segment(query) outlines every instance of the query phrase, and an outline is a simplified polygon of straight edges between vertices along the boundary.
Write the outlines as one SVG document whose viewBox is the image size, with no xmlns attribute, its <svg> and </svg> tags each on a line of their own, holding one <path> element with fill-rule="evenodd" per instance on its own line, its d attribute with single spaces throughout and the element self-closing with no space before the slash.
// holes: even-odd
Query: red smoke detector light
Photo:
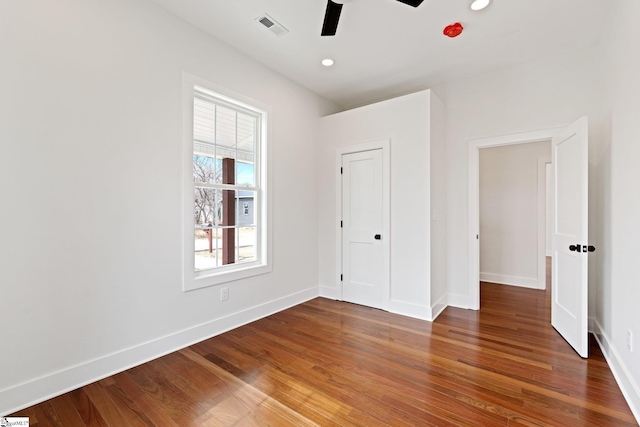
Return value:
<svg viewBox="0 0 640 427">
<path fill-rule="evenodd" d="M 451 38 L 452 38 L 456 37 L 462 33 L 463 29 L 462 25 L 458 22 L 453 24 L 452 24 L 445 27 L 443 31 L 443 34 Z"/>
</svg>

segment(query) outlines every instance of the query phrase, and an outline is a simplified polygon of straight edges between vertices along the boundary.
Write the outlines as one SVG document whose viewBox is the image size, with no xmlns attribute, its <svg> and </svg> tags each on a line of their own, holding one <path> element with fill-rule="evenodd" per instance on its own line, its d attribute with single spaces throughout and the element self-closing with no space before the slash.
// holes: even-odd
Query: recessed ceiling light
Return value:
<svg viewBox="0 0 640 427">
<path fill-rule="evenodd" d="M 327 59 L 323 59 L 321 62 L 323 66 L 328 67 L 332 66 L 334 64 L 334 60 L 333 60 L 329 58 L 325 58 Z"/>
<path fill-rule="evenodd" d="M 485 8 L 490 4 L 490 0 L 474 0 L 471 5 L 470 8 L 475 11 L 477 11 L 481 10 Z"/>
</svg>

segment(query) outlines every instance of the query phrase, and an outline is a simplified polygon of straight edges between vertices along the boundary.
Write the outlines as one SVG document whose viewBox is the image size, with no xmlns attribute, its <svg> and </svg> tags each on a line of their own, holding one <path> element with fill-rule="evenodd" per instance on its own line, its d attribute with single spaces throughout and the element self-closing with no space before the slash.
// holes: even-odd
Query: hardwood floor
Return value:
<svg viewBox="0 0 640 427">
<path fill-rule="evenodd" d="M 549 325 L 549 292 L 482 283 L 482 309 L 478 312 L 448 307 L 433 324 L 357 305 L 318 298 L 27 409 L 15 415 L 30 416 L 32 426 L 247 426 L 556 426 L 628 426 L 637 425 L 597 345 L 592 342 L 590 359 L 582 360 Z"/>
</svg>

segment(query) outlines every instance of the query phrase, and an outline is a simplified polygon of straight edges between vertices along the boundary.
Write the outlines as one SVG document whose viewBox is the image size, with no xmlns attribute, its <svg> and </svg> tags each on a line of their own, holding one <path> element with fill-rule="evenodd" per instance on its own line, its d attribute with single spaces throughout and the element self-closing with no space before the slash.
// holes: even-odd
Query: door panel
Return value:
<svg viewBox="0 0 640 427">
<path fill-rule="evenodd" d="M 588 125 L 587 118 L 583 117 L 557 134 L 552 140 L 553 148 L 554 187 L 555 192 L 552 277 L 552 325 L 575 350 L 581 357 L 588 357 L 588 254 L 582 251 L 582 247 L 588 245 Z M 569 249 L 573 246 L 580 248 L 580 252 Z"/>
<path fill-rule="evenodd" d="M 342 155 L 343 178 L 342 195 L 343 241 L 342 245 L 343 267 L 343 300 L 377 308 L 383 308 L 383 249 L 382 240 L 375 240 L 374 235 L 382 233 L 383 222 L 382 149 L 367 151 Z"/>
<path fill-rule="evenodd" d="M 556 267 L 558 271 L 556 275 L 558 283 L 563 284 L 570 283 L 576 278 L 580 277 L 580 261 L 574 258 L 578 257 L 572 253 L 567 254 L 561 252 L 557 252 L 558 260 Z M 571 286 L 557 286 L 557 291 L 555 294 L 555 301 L 559 309 L 568 314 L 573 319 L 579 318 L 580 304 L 580 298 L 577 298 L 572 292 Z"/>
</svg>

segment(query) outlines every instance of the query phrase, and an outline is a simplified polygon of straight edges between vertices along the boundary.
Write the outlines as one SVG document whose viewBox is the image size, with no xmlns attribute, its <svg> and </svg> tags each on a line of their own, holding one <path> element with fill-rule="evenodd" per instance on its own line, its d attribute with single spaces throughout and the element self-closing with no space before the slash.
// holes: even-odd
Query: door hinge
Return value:
<svg viewBox="0 0 640 427">
<path fill-rule="evenodd" d="M 340 171 L 340 173 L 343 174 L 343 169 L 341 166 Z"/>
<path fill-rule="evenodd" d="M 343 281 L 343 276 L 341 273 L 340 277 L 340 281 Z"/>
<path fill-rule="evenodd" d="M 340 226 L 342 229 L 343 225 L 343 221 L 340 221 Z"/>
</svg>

